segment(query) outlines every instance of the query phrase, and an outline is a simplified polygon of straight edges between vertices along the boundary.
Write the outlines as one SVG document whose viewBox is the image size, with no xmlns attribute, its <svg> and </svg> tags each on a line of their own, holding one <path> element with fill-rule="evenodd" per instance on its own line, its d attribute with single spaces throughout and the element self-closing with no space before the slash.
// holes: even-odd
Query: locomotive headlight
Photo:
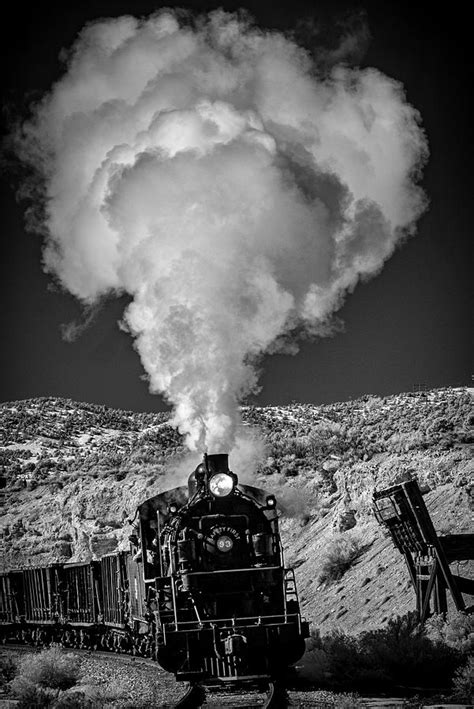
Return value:
<svg viewBox="0 0 474 709">
<path fill-rule="evenodd" d="M 223 497 L 227 496 L 233 492 L 234 486 L 234 480 L 232 476 L 225 473 L 219 473 L 212 476 L 209 482 L 209 489 L 212 494 L 216 497 Z"/>
</svg>

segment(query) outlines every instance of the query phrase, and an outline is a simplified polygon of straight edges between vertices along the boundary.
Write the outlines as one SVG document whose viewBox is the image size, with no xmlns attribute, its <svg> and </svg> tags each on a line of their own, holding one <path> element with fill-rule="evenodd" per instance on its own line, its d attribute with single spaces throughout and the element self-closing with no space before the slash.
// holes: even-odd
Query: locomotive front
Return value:
<svg viewBox="0 0 474 709">
<path fill-rule="evenodd" d="M 140 545 L 136 555 L 142 559 L 150 611 L 155 617 L 158 662 L 167 670 L 174 673 L 178 679 L 209 685 L 271 681 L 302 656 L 308 627 L 301 619 L 293 571 L 284 569 L 275 498 L 258 488 L 239 484 L 237 477 L 228 467 L 228 455 L 207 455 L 189 478 L 187 496 L 182 487 L 157 496 L 139 506 Z"/>
</svg>

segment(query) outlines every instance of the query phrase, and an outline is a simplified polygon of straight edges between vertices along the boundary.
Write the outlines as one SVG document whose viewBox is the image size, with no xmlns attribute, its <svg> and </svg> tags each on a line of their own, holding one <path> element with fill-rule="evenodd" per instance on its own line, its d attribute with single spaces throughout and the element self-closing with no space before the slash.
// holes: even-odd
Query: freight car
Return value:
<svg viewBox="0 0 474 709">
<path fill-rule="evenodd" d="M 103 648 L 151 657 L 189 687 L 183 706 L 201 706 L 205 688 L 210 690 L 223 687 L 267 688 L 271 696 L 274 683 L 303 653 L 309 626 L 301 618 L 293 570 L 284 568 L 275 497 L 258 488 L 239 484 L 237 477 L 228 467 L 228 455 L 208 455 L 190 476 L 187 487 L 178 487 L 146 500 L 137 508 L 129 551 L 110 554 L 90 563 L 56 564 L 45 567 L 10 571 L 0 575 L 0 624 L 4 640 L 13 638 L 40 645 L 57 642 L 67 647 Z"/>
</svg>

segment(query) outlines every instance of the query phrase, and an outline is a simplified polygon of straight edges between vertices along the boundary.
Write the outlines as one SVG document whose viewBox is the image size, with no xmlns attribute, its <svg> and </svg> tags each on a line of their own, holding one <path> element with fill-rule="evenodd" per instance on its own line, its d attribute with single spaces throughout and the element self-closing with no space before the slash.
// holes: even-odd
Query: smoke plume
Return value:
<svg viewBox="0 0 474 709">
<path fill-rule="evenodd" d="M 35 110 L 33 119 L 23 126 L 18 148 L 21 158 L 43 177 L 44 268 L 88 307 L 108 293 L 129 294 L 132 299 L 122 319 L 134 339 L 153 392 L 161 392 L 173 406 L 175 424 L 186 437 L 190 450 L 226 451 L 232 448 L 238 423 L 238 402 L 257 386 L 255 363 L 263 354 L 284 345 L 286 336 L 298 329 L 310 334 L 326 333 L 330 317 L 358 282 L 377 273 L 426 207 L 423 193 L 415 184 L 428 151 L 417 111 L 406 102 L 402 85 L 375 70 L 336 65 L 320 74 L 310 54 L 280 33 L 260 31 L 243 18 L 220 11 L 192 20 L 166 10 L 142 20 L 128 16 L 97 21 L 84 28 L 68 56 L 66 72 Z"/>
</svg>

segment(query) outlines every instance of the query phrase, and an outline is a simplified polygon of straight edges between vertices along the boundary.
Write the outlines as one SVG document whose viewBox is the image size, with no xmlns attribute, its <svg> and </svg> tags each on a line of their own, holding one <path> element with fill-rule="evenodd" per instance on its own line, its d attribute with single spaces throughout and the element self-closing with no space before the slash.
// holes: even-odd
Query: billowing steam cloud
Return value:
<svg viewBox="0 0 474 709">
<path fill-rule="evenodd" d="M 238 424 L 238 401 L 256 386 L 255 358 L 278 348 L 295 328 L 316 334 L 327 330 L 328 320 L 357 282 L 376 274 L 424 209 L 424 195 L 415 184 L 427 150 L 417 111 L 406 103 L 401 85 L 374 69 L 359 70 L 337 65 L 321 79 L 308 53 L 280 34 L 260 31 L 235 16 L 219 11 L 181 27 L 170 10 L 143 20 L 127 17 L 99 21 L 84 28 L 69 57 L 68 70 L 37 109 L 34 118 L 24 129 L 19 153 L 45 177 L 46 231 L 45 268 L 88 307 L 110 291 L 133 296 L 123 320 L 133 336 L 153 391 L 163 393 L 174 406 L 174 420 L 192 449 L 218 452 L 231 449 Z"/>
</svg>

